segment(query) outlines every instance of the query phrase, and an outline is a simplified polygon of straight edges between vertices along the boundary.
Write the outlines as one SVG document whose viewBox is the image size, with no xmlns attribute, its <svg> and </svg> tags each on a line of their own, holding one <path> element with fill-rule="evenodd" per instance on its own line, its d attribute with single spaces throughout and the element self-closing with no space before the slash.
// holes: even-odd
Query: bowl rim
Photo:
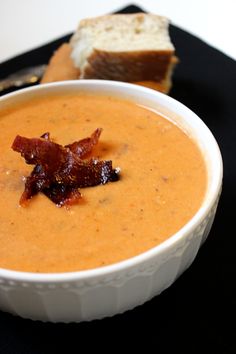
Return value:
<svg viewBox="0 0 236 354">
<path fill-rule="evenodd" d="M 191 219 L 179 230 L 174 234 L 164 241 L 156 246 L 142 253 L 128 259 L 108 265 L 92 269 L 66 272 L 48 273 L 37 273 L 0 268 L 0 279 L 5 279 L 10 281 L 34 283 L 40 282 L 45 284 L 54 283 L 77 282 L 107 276 L 115 278 L 117 274 L 124 271 L 127 272 L 134 267 L 140 266 L 154 257 L 162 254 L 167 250 L 175 245 L 182 239 L 193 232 L 196 227 L 200 225 L 217 201 L 221 190 L 223 175 L 223 163 L 220 150 L 215 138 L 210 130 L 197 114 L 182 103 L 173 98 L 162 93 L 149 88 L 129 83 L 106 80 L 70 80 L 68 81 L 60 81 L 22 89 L 13 92 L 0 97 L 0 103 L 9 99 L 29 93 L 44 91 L 48 89 L 66 88 L 91 86 L 104 87 L 113 87 L 119 89 L 127 88 L 147 95 L 155 96 L 166 105 L 171 106 L 170 110 L 175 111 L 174 107 L 179 108 L 192 116 L 196 120 L 207 135 L 214 151 L 214 157 L 216 161 L 216 168 L 211 185 L 211 198 L 205 198 L 201 206 Z"/>
</svg>

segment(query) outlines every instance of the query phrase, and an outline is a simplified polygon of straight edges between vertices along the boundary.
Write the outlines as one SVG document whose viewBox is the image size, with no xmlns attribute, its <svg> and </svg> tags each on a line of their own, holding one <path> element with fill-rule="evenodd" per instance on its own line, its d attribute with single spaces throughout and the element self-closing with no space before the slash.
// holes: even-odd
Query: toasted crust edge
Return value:
<svg viewBox="0 0 236 354">
<path fill-rule="evenodd" d="M 174 51 L 166 50 L 156 52 L 156 51 L 115 52 L 108 52 L 96 49 L 94 49 L 90 56 L 87 59 L 87 63 L 80 74 L 80 79 L 106 79 L 130 82 L 137 81 L 155 81 L 160 82 L 164 80 L 168 72 Z"/>
</svg>

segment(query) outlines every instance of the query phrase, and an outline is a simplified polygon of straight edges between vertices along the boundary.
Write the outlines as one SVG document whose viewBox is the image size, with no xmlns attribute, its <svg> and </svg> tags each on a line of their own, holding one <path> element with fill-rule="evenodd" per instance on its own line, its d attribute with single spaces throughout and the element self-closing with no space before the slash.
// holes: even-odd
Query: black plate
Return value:
<svg viewBox="0 0 236 354">
<path fill-rule="evenodd" d="M 97 351 L 107 349 L 112 352 L 116 349 L 126 350 L 126 343 L 132 344 L 132 351 L 139 349 L 141 344 L 145 345 L 147 353 L 153 351 L 160 353 L 236 353 L 235 335 L 236 281 L 236 243 L 234 218 L 235 214 L 235 189 L 236 172 L 234 155 L 236 151 L 236 125 L 235 102 L 236 62 L 195 37 L 176 27 L 171 25 L 170 34 L 177 51 L 180 62 L 174 74 L 174 82 L 171 96 L 182 102 L 198 114 L 212 131 L 219 144 L 224 159 L 224 181 L 222 195 L 214 224 L 208 239 L 201 249 L 191 267 L 167 290 L 144 305 L 122 315 L 94 322 L 68 325 L 33 322 L 0 312 L 0 353 L 56 353 L 64 347 L 64 353 L 77 353 L 85 344 L 88 351 L 94 344 Z M 12 59 L 0 65 L 0 76 L 3 77 L 25 67 L 46 63 L 55 49 L 62 43 L 69 39 L 69 35 Z M 130 6 L 119 12 L 127 13 L 141 11 L 136 6 Z M 108 343 L 108 339 L 113 343 L 111 348 Z"/>
</svg>

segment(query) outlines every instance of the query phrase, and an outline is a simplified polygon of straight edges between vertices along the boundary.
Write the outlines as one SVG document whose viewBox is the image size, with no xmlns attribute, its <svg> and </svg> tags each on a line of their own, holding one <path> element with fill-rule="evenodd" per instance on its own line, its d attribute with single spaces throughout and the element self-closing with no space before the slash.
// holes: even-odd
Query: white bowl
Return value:
<svg viewBox="0 0 236 354">
<path fill-rule="evenodd" d="M 221 155 L 217 144 L 212 134 L 200 118 L 185 106 L 172 98 L 153 90 L 135 85 L 118 82 L 95 80 L 63 82 L 43 85 L 18 91 L 0 98 L 0 108 L 35 97 L 47 94 L 63 92 L 93 91 L 129 99 L 165 114 L 193 137 L 202 151 L 207 168 L 208 182 L 205 198 L 199 210 L 189 222 L 178 232 L 161 244 L 148 251 L 130 259 L 108 266 L 90 270 L 65 273 L 46 274 L 30 273 L 0 269 L 0 309 L 26 318 L 57 322 L 77 322 L 101 318 L 123 312 L 143 303 L 160 293 L 172 284 L 178 277 L 193 261 L 201 245 L 209 233 L 215 214 L 221 190 L 223 169 Z"/>
</svg>

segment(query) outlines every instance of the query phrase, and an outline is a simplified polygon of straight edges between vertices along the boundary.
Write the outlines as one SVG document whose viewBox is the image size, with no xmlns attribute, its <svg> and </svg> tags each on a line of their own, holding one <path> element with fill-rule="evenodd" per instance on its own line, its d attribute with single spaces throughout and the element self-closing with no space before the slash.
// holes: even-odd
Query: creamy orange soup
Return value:
<svg viewBox="0 0 236 354">
<path fill-rule="evenodd" d="M 83 270 L 111 264 L 137 255 L 161 243 L 182 227 L 196 213 L 203 199 L 207 181 L 205 165 L 199 149 L 187 135 L 175 125 L 158 114 L 131 102 L 110 97 L 80 94 L 38 99 L 1 112 L 0 117 L 0 188 L 1 192 L 0 205 L 0 267 L 10 269 L 35 272 L 57 272 Z M 28 137 L 38 137 L 49 130 L 54 141 L 64 145 L 88 136 L 98 127 L 102 127 L 103 131 L 94 154 L 105 160 L 112 159 L 114 167 L 121 167 L 121 177 L 119 181 L 99 186 L 81 189 L 83 198 L 79 204 L 68 208 L 58 208 L 46 196 L 39 194 L 32 199 L 27 207 L 19 207 L 19 199 L 24 189 L 23 176 L 29 175 L 33 167 L 25 164 L 24 159 L 10 148 L 17 134 Z"/>
</svg>

